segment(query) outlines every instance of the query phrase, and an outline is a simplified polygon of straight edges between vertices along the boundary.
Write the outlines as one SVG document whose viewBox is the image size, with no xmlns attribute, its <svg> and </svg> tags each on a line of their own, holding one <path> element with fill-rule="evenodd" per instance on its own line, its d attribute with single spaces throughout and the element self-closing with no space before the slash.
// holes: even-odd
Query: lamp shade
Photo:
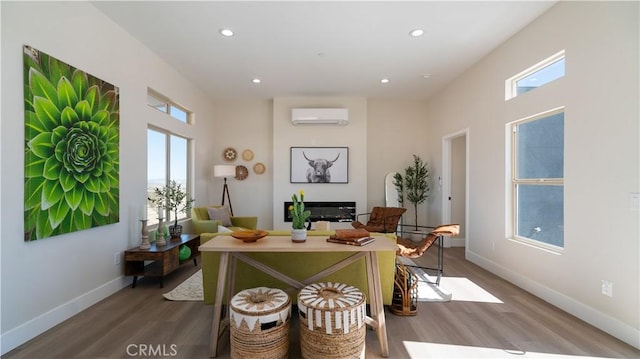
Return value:
<svg viewBox="0 0 640 359">
<path fill-rule="evenodd" d="M 236 173 L 236 166 L 230 165 L 214 165 L 213 173 L 214 177 L 235 177 Z"/>
</svg>

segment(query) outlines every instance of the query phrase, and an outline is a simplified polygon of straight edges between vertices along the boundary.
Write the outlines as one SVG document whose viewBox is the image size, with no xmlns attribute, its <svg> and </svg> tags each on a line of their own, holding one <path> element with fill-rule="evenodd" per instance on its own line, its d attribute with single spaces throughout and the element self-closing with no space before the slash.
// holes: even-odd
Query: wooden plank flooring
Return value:
<svg viewBox="0 0 640 359">
<path fill-rule="evenodd" d="M 572 356 L 618 358 L 640 358 L 640 351 L 535 297 L 469 262 L 464 259 L 464 248 L 445 248 L 445 276 L 467 279 L 499 299 L 502 303 L 455 301 L 444 303 L 419 303 L 417 316 L 411 317 L 398 317 L 387 311 L 387 323 L 391 358 L 504 357 L 549 357 Z M 115 358 L 207 358 L 212 314 L 212 306 L 206 306 L 199 302 L 173 302 L 165 300 L 161 295 L 179 284 L 197 270 L 194 266 L 186 264 L 165 279 L 165 289 L 160 289 L 156 278 L 140 279 L 136 288 L 126 288 L 8 353 L 1 357 L 8 359 L 27 358 L 31 359 L 60 358 L 68 359 Z M 299 358 L 298 323 L 294 315 L 290 332 L 290 358 Z M 367 330 L 367 358 L 379 358 L 379 346 L 374 332 Z M 228 331 L 227 338 L 220 341 L 219 358 L 229 358 Z M 435 248 L 425 256 L 416 260 L 418 264 L 430 266 L 434 260 Z"/>
</svg>

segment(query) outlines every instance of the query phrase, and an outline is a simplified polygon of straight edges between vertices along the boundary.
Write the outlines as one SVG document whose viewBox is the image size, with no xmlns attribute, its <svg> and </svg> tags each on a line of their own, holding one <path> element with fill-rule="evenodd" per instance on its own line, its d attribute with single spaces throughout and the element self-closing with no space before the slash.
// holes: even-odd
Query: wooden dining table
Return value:
<svg viewBox="0 0 640 359">
<path fill-rule="evenodd" d="M 390 251 L 395 252 L 396 248 L 395 244 L 383 235 L 374 236 L 375 240 L 367 245 L 359 246 L 331 243 L 324 240 L 308 240 L 303 243 L 293 243 L 290 236 L 267 236 L 255 242 L 246 243 L 229 235 L 219 235 L 198 247 L 201 252 L 220 252 L 219 267 L 214 305 L 209 352 L 209 357 L 216 357 L 220 333 L 224 326 L 222 314 L 225 286 L 229 286 L 227 293 L 230 298 L 234 293 L 235 264 L 237 260 L 244 262 L 255 268 L 276 278 L 298 290 L 327 276 L 365 257 L 367 281 L 369 292 L 370 315 L 366 319 L 366 324 L 375 330 L 380 348 L 381 356 L 388 357 L 389 352 L 378 260 L 378 252 Z M 294 252 L 299 254 L 325 252 L 347 252 L 352 254 L 327 268 L 303 280 L 297 280 L 266 265 L 246 254 L 258 252 Z M 228 314 L 225 322 L 228 322 Z"/>
</svg>

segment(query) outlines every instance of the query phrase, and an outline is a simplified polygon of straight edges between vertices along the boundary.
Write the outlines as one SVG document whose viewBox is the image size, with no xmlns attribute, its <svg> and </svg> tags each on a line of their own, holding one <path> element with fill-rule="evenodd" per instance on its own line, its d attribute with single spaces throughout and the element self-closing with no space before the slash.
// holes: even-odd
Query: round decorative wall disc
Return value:
<svg viewBox="0 0 640 359">
<path fill-rule="evenodd" d="M 230 162 L 235 160 L 237 156 L 237 153 L 235 149 L 230 147 L 223 150 L 223 157 L 225 160 Z"/>
<path fill-rule="evenodd" d="M 249 149 L 245 149 L 242 153 L 242 157 L 244 161 L 251 161 L 254 157 L 254 153 Z"/>
<path fill-rule="evenodd" d="M 239 180 L 243 180 L 247 178 L 249 174 L 248 170 L 245 166 L 239 165 L 240 166 L 236 166 L 236 174 L 235 179 Z"/>
<path fill-rule="evenodd" d="M 259 162 L 260 163 L 256 163 L 253 167 L 254 172 L 259 175 L 263 174 L 265 172 L 266 168 L 264 164 Z"/>
</svg>

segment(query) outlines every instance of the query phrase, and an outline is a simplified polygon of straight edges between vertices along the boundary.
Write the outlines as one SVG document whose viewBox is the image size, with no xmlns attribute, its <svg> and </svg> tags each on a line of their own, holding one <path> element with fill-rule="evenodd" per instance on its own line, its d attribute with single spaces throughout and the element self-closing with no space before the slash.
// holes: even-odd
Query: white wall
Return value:
<svg viewBox="0 0 640 359">
<path fill-rule="evenodd" d="M 202 169 L 208 183 L 208 196 L 209 202 L 202 204 L 220 204 L 222 199 L 223 179 L 212 177 L 213 165 L 220 164 L 243 165 L 249 170 L 249 176 L 242 181 L 231 178 L 227 180 L 235 216 L 258 216 L 258 228 L 271 229 L 272 219 L 272 188 L 273 181 L 272 148 L 272 100 L 257 100 L 249 101 L 239 100 L 237 101 L 215 101 L 214 119 L 216 124 L 211 139 L 214 144 L 212 152 L 203 157 L 196 165 Z M 222 154 L 224 149 L 230 147 L 237 151 L 238 156 L 236 160 L 231 162 L 224 161 Z M 254 172 L 253 167 L 258 162 L 263 163 L 267 169 L 264 174 L 259 175 Z M 249 161 L 242 160 L 242 152 L 247 149 L 251 150 L 254 154 L 253 160 Z"/>
<path fill-rule="evenodd" d="M 290 196 L 289 191 L 298 191 L 301 187 L 289 184 L 289 147 L 301 145 L 305 140 L 296 139 L 298 129 L 310 132 L 310 140 L 327 144 L 350 147 L 350 165 L 354 160 L 352 150 L 366 146 L 367 179 L 350 169 L 350 182 L 362 184 L 366 187 L 366 203 L 358 206 L 358 213 L 367 212 L 374 206 L 384 205 L 384 176 L 391 171 L 403 171 L 412 161 L 412 154 L 417 154 L 427 161 L 427 138 L 426 105 L 424 101 L 394 100 L 366 100 L 366 129 L 354 122 L 353 111 L 350 112 L 351 123 L 346 127 L 327 126 L 295 127 L 290 124 L 290 100 L 300 107 L 323 106 L 335 106 L 352 100 L 348 98 L 328 98 L 305 97 L 296 99 L 285 98 L 274 101 L 282 104 L 282 118 L 278 126 L 285 129 L 276 131 L 272 118 L 276 112 L 272 101 L 216 101 L 214 105 L 216 125 L 213 134 L 214 150 L 206 155 L 207 160 L 199 162 L 208 185 L 208 198 L 211 203 L 220 203 L 223 181 L 219 179 L 206 178 L 210 173 L 213 165 L 225 163 L 222 159 L 222 149 L 233 146 L 240 154 L 244 148 L 252 149 L 255 154 L 254 160 L 247 164 L 240 158 L 231 164 L 242 164 L 249 168 L 250 174 L 246 181 L 228 180 L 235 215 L 258 215 L 260 228 L 271 229 L 275 215 L 282 217 L 281 203 L 272 204 L 275 188 L 283 185 L 290 186 L 286 192 L 288 201 Z M 286 156 L 280 159 L 282 169 L 274 167 L 273 149 L 276 143 L 286 151 Z M 419 206 L 419 224 L 431 224 L 426 213 L 427 203 Z M 252 167 L 257 162 L 263 162 L 267 168 L 266 173 L 260 176 L 253 173 Z M 413 218 L 413 209 L 408 207 L 407 218 Z M 440 190 L 433 182 L 432 191 Z M 274 176 L 278 176 L 278 185 L 274 184 Z M 326 188 L 335 189 L 337 185 L 333 184 Z M 334 199 L 346 198 L 335 194 Z M 281 225 L 289 228 L 289 223 Z M 361 121 L 357 115 L 355 121 Z M 366 138 L 361 137 L 366 133 Z"/>
<path fill-rule="evenodd" d="M 297 193 L 301 189 L 305 191 L 305 201 L 356 201 L 356 213 L 366 212 L 367 197 L 367 102 L 365 98 L 349 97 L 283 97 L 274 99 L 273 106 L 273 229 L 291 229 L 291 223 L 284 222 L 283 202 L 290 200 L 293 193 Z M 349 147 L 348 184 L 310 184 L 290 183 L 290 147 L 345 147 Z M 345 126 L 294 126 L 291 122 L 291 108 L 315 108 L 317 107 L 347 108 L 349 112 L 349 124 Z M 347 226 L 346 224 L 332 223 L 330 228 L 337 228 Z"/>
<path fill-rule="evenodd" d="M 367 178 L 368 188 L 368 211 L 375 206 L 384 206 L 385 202 L 384 193 L 384 177 L 390 172 L 398 172 L 404 175 L 404 169 L 413 163 L 413 153 L 419 156 L 427 163 L 431 178 L 431 194 L 440 190 L 433 180 L 438 177 L 432 170 L 431 162 L 432 158 L 427 150 L 429 134 L 427 119 L 427 107 L 425 101 L 395 100 L 370 100 L 368 102 L 368 174 Z M 418 206 L 418 225 L 431 225 L 435 223 L 427 214 L 428 205 L 434 197 L 430 196 L 424 203 Z M 415 218 L 413 205 L 405 199 L 404 206 L 408 209 L 403 218 L 405 224 L 413 224 Z"/>
<path fill-rule="evenodd" d="M 630 193 L 639 191 L 639 69 L 639 2 L 561 2 L 470 69 L 428 103 L 429 129 L 429 153 L 436 158 L 441 158 L 441 140 L 443 136 L 467 128 L 470 136 L 470 183 L 469 192 L 470 208 L 467 255 L 469 259 L 498 274 L 548 301 L 635 346 L 640 347 L 639 314 L 640 275 L 639 212 L 630 210 Z M 506 156 L 505 123 L 561 105 L 565 106 L 565 250 L 559 255 L 507 240 Z M 562 49 L 566 49 L 566 77 L 505 103 L 504 97 L 504 80 Z M 602 279 L 614 282 L 613 298 L 600 294 Z M 434 164 L 441 169 L 441 159 Z M 440 197 L 433 205 L 439 207 Z"/>
<path fill-rule="evenodd" d="M 2 50 L 1 164 L 1 302 L 2 354 L 7 351 L 118 290 L 131 279 L 123 279 L 123 267 L 114 265 L 114 254 L 138 244 L 140 229 L 136 209 L 146 203 L 146 131 L 148 122 L 169 127 L 177 133 L 192 137 L 210 133 L 212 106 L 202 93 L 88 3 L 82 2 L 1 2 Z M 67 234 L 27 243 L 23 241 L 23 168 L 24 124 L 22 47 L 25 43 L 119 87 L 120 93 L 120 223 Z M 174 125 L 146 104 L 147 85 L 194 111 L 198 120 L 195 126 Z M 212 152 L 212 145 L 203 140 L 196 140 L 195 154 L 199 156 Z M 201 197 L 207 191 L 203 180 L 196 180 L 195 197 Z M 196 178 L 201 179 L 205 176 L 200 169 L 195 169 Z"/>
</svg>

